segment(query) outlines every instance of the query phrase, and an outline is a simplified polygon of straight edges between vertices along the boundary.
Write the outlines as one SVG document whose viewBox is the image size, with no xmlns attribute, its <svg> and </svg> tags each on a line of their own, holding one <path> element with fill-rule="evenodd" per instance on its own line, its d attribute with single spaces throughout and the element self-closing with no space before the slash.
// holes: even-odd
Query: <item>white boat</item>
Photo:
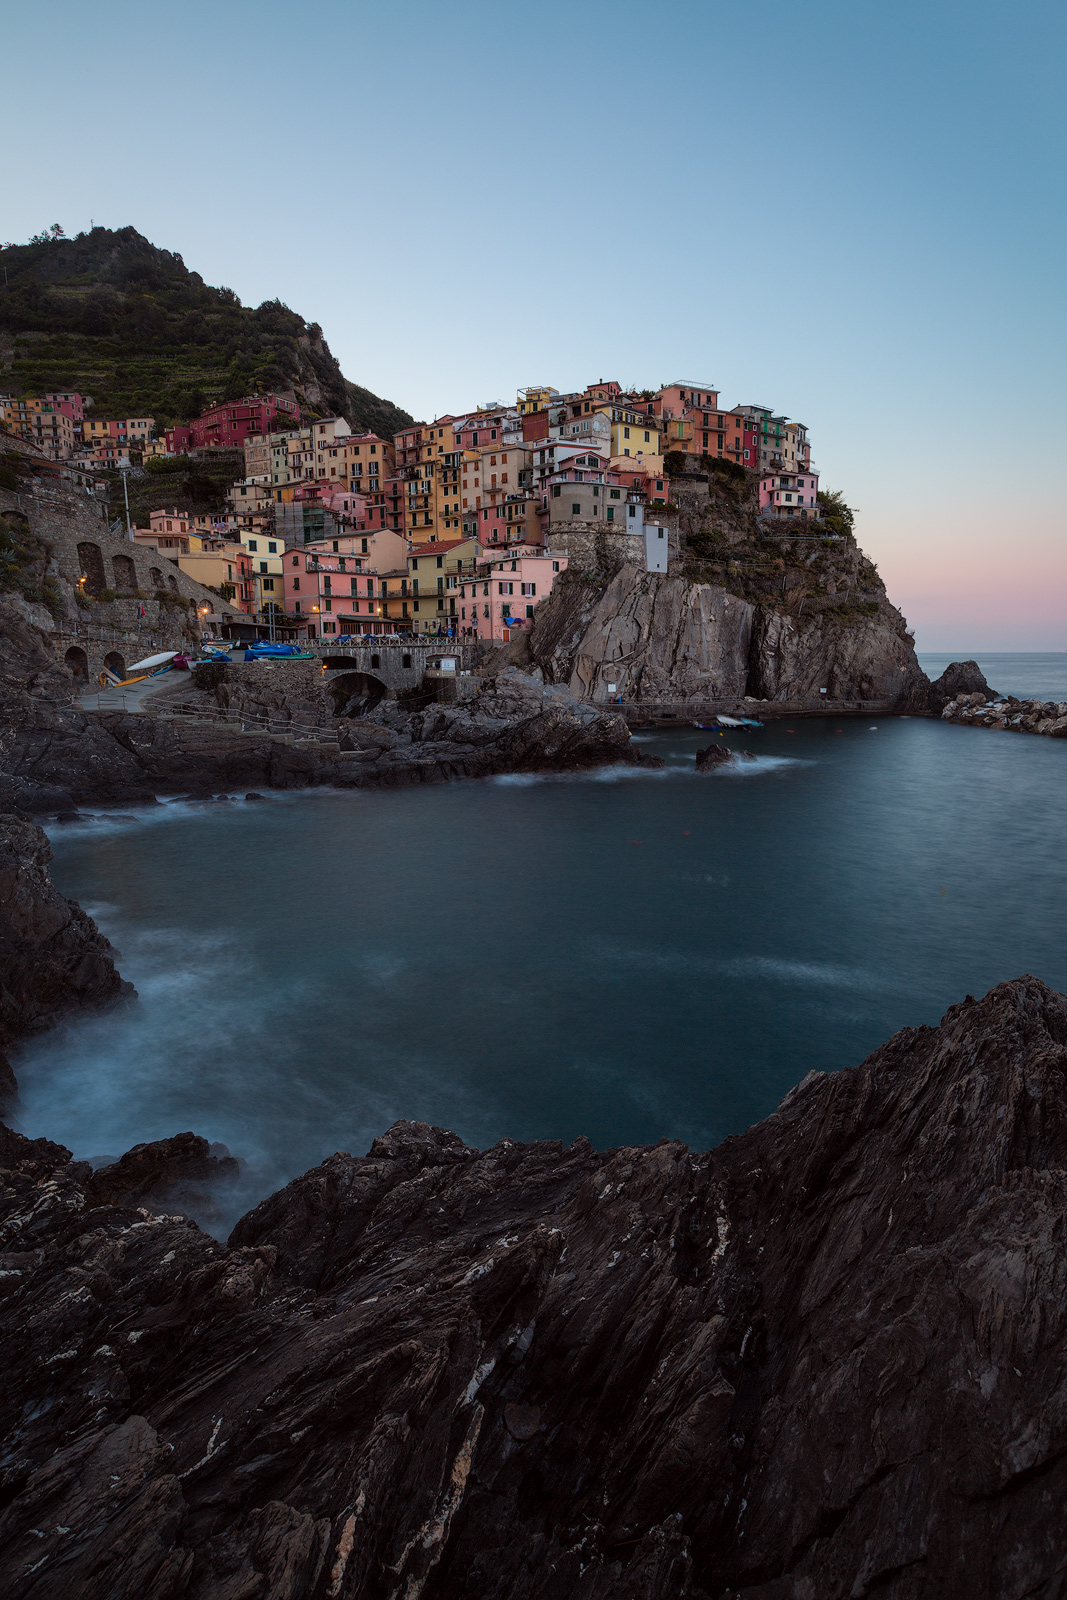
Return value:
<svg viewBox="0 0 1067 1600">
<path fill-rule="evenodd" d="M 131 676 L 136 673 L 148 672 L 173 660 L 179 652 L 171 651 L 156 654 L 130 665 L 127 670 L 127 676 Z"/>
</svg>

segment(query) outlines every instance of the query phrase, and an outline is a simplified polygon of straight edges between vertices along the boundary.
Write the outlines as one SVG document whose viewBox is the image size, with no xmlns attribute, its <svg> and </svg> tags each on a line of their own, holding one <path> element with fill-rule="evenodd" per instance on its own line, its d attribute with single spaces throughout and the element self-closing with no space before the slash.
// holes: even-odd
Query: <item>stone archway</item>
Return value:
<svg viewBox="0 0 1067 1600">
<path fill-rule="evenodd" d="M 137 592 L 136 568 L 131 557 L 124 555 L 113 555 L 112 564 L 114 576 L 114 585 L 117 592 L 128 594 Z"/>
<path fill-rule="evenodd" d="M 107 587 L 102 552 L 97 544 L 89 542 L 78 542 L 77 552 L 81 576 L 84 580 L 84 590 L 90 594 L 95 594 Z"/>
<path fill-rule="evenodd" d="M 121 680 L 126 678 L 127 674 L 126 664 L 123 655 L 119 652 L 113 650 L 104 655 L 103 666 Z"/>
<path fill-rule="evenodd" d="M 376 706 L 387 694 L 387 686 L 380 680 L 364 672 L 354 671 L 342 673 L 329 682 L 328 687 L 336 717 L 361 717 Z"/>
<path fill-rule="evenodd" d="M 88 683 L 89 679 L 88 657 L 84 648 L 73 646 L 66 651 L 65 662 L 78 683 Z"/>
</svg>

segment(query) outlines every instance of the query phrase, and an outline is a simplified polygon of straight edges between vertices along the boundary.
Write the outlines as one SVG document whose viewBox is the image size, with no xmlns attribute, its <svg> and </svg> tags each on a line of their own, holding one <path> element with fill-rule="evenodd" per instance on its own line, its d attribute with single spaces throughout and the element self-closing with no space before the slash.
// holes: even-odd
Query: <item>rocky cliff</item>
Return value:
<svg viewBox="0 0 1067 1600">
<path fill-rule="evenodd" d="M 1060 1510 L 1067 1485 L 1063 1217 L 1067 1204 L 1067 1000 L 1027 977 L 950 1009 L 939 1028 L 905 1029 L 855 1070 L 809 1077 L 768 1120 L 704 1155 L 675 1143 L 595 1153 L 585 1141 L 471 1149 L 443 1130 L 400 1122 L 362 1158 L 338 1154 L 245 1216 L 225 1247 L 53 1145 L 0 1133 L 0 1334 L 5 1361 L 0 1586 L 18 1600 L 341 1600 L 345 1597 L 513 1600 L 992 1600 L 1062 1595 L 1067 1539 Z"/>
<path fill-rule="evenodd" d="M 573 692 L 603 703 L 615 693 L 630 702 L 763 700 L 819 704 L 824 689 L 829 701 L 874 703 L 897 710 L 930 711 L 930 686 L 916 659 L 913 640 L 899 611 L 891 605 L 874 565 L 861 553 L 846 523 L 844 532 L 808 523 L 770 524 L 756 516 L 755 477 L 712 472 L 672 479 L 671 566 L 667 575 L 587 564 L 568 574 L 537 612 L 530 645 L 531 657 L 551 681 L 568 683 Z"/>
<path fill-rule="evenodd" d="M 47 1028 L 71 1011 L 110 1005 L 133 992 L 131 985 L 120 978 L 115 966 L 115 951 L 80 907 L 57 892 L 47 874 L 53 851 L 40 828 L 17 817 L 0 814 L 0 1102 L 16 1088 L 6 1054 L 21 1037 Z"/>
</svg>

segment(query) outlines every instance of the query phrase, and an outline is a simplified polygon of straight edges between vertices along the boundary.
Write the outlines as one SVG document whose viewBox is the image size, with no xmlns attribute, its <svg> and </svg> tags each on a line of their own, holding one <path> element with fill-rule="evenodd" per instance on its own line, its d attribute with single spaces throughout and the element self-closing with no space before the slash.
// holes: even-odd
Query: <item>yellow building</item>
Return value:
<svg viewBox="0 0 1067 1600">
<path fill-rule="evenodd" d="M 529 415 L 546 409 L 560 398 L 559 391 L 549 386 L 531 386 L 517 392 L 517 407 L 520 415 Z"/>
<path fill-rule="evenodd" d="M 8 398 L 0 399 L 0 422 L 9 432 L 36 446 L 47 458 L 55 460 L 65 459 L 73 454 L 75 445 L 75 427 L 73 419 L 51 402 L 36 398 Z"/>
<path fill-rule="evenodd" d="M 411 551 L 408 557 L 408 587 L 411 610 L 412 628 L 415 633 L 441 633 L 457 627 L 457 602 L 459 586 L 463 576 L 472 574 L 484 551 L 475 537 L 440 542 L 436 547 L 425 545 Z"/>
<path fill-rule="evenodd" d="M 594 410 L 607 416 L 610 420 L 610 456 L 634 457 L 660 454 L 659 432 L 655 419 L 642 412 L 614 403 L 594 403 Z"/>
<path fill-rule="evenodd" d="M 251 557 L 252 578 L 256 588 L 256 612 L 263 612 L 272 601 L 280 610 L 284 610 L 283 581 L 283 559 L 286 547 L 282 539 L 268 536 L 259 528 L 234 528 L 235 536 Z"/>
</svg>

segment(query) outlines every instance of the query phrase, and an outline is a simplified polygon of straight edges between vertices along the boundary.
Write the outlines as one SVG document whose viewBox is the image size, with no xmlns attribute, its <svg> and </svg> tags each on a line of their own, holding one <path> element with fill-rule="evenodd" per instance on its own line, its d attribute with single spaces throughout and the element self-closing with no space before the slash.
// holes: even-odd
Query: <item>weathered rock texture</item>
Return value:
<svg viewBox="0 0 1067 1600">
<path fill-rule="evenodd" d="M 674 1143 L 597 1153 L 587 1144 L 501 1144 L 480 1155 L 440 1129 L 400 1122 L 361 1159 L 338 1154 L 244 1217 L 226 1248 L 185 1222 L 100 1198 L 91 1174 L 55 1145 L 0 1136 L 4 1459 L 0 1587 L 15 1600 L 337 1600 L 341 1597 L 516 1600 L 1003 1600 L 1062 1595 L 1067 1561 L 1067 1394 L 1062 1379 L 1067 1322 L 1063 1236 L 1067 1194 L 1067 1001 L 1029 977 L 952 1008 L 938 1029 L 906 1029 L 854 1071 L 809 1077 L 766 1122 L 704 1155 Z"/>
<path fill-rule="evenodd" d="M 1021 700 L 1014 697 L 992 699 L 986 692 L 961 693 L 944 705 L 941 713 L 942 719 L 972 726 L 980 726 L 1010 731 L 1035 733 L 1058 738 L 1067 737 L 1067 702 L 1043 702 L 1035 699 Z"/>
<path fill-rule="evenodd" d="M 74 902 L 63 897 L 52 884 L 47 869 L 53 853 L 45 835 L 37 826 L 13 816 L 0 815 L 0 1099 L 8 1097 L 15 1087 L 6 1053 L 20 1037 L 45 1029 L 73 1010 L 110 1005 L 133 992 L 132 986 L 120 978 L 115 966 L 115 952 L 89 916 Z"/>
<path fill-rule="evenodd" d="M 650 574 L 625 565 L 584 561 L 579 571 L 568 572 L 537 611 L 529 644 L 530 656 L 549 681 L 568 683 L 573 693 L 603 702 L 619 694 L 628 702 L 734 702 L 749 698 L 792 703 L 861 702 L 907 712 L 939 711 L 947 695 L 931 702 L 929 682 L 919 667 L 904 617 L 889 601 L 878 573 L 851 536 L 829 537 L 822 525 L 767 523 L 757 517 L 756 476 L 726 477 L 712 473 L 671 479 L 678 514 L 668 517 L 673 555 L 668 575 Z"/>
<path fill-rule="evenodd" d="M 385 700 L 366 718 L 337 718 L 328 686 L 296 684 L 294 701 L 282 688 L 272 690 L 270 711 L 282 729 L 295 719 L 322 730 L 322 742 L 299 745 L 266 733 L 241 733 L 239 723 L 202 724 L 147 714 L 84 711 L 41 692 L 0 690 L 0 804 L 26 812 L 63 811 L 79 805 L 138 803 L 163 793 L 207 794 L 252 788 L 296 788 L 319 784 L 347 787 L 386 787 L 518 771 L 576 770 L 608 763 L 659 764 L 632 744 L 629 729 L 620 716 L 574 701 L 565 689 L 514 671 L 480 682 L 472 698 L 415 712 Z M 188 690 L 185 699 L 202 702 L 205 715 L 239 715 L 243 697 L 258 716 L 261 702 L 238 681 L 221 687 L 218 698 Z M 47 674 L 47 652 L 33 668 Z M 281 671 L 270 684 L 284 683 Z"/>
</svg>

